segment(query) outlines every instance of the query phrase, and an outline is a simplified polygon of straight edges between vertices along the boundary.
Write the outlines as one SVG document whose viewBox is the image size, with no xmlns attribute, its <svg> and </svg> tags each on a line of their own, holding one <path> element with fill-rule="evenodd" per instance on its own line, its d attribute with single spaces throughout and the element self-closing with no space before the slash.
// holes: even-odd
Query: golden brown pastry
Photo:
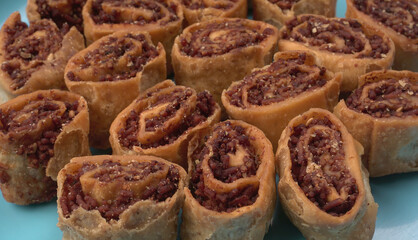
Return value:
<svg viewBox="0 0 418 240">
<path fill-rule="evenodd" d="M 190 141 L 188 154 L 189 168 L 189 188 L 185 189 L 185 202 L 183 208 L 181 231 L 181 238 L 185 240 L 226 239 L 247 239 L 251 240 L 263 238 L 269 227 L 273 214 L 276 200 L 274 162 L 274 158 L 271 144 L 260 129 L 241 121 L 231 120 L 217 124 L 210 128 L 200 132 Z"/>
<path fill-rule="evenodd" d="M 252 0 L 253 11 L 253 15 L 255 20 L 259 20 L 267 22 L 275 26 L 279 29 L 288 21 L 294 18 L 295 16 L 303 14 L 312 14 L 323 15 L 327 17 L 335 17 L 336 5 L 337 0 Z"/>
<path fill-rule="evenodd" d="M 199 93 L 190 88 L 182 86 L 176 86 L 171 80 L 167 80 L 149 89 L 120 113 L 112 124 L 110 130 L 110 141 L 114 155 L 151 155 L 158 156 L 180 165 L 186 168 L 187 164 L 187 145 L 192 134 L 201 129 L 212 125 L 220 121 L 220 109 L 219 105 L 215 103 L 211 94 L 207 90 Z"/>
<path fill-rule="evenodd" d="M 418 171 L 418 152 L 417 148 L 418 138 L 418 73 L 406 71 L 399 71 L 390 70 L 369 73 L 360 77 L 359 82 L 359 87 L 344 101 L 339 102 L 334 111 L 335 115 L 345 124 L 349 132 L 364 146 L 365 152 L 363 160 L 372 177 L 404 172 Z"/>
<path fill-rule="evenodd" d="M 19 12 L 14 12 L 5 22 L 0 31 L 0 81 L 4 90 L 13 95 L 18 95 L 32 92 L 43 89 L 65 89 L 64 76 L 64 69 L 69 59 L 76 53 L 84 48 L 84 37 L 78 32 L 76 28 L 72 28 L 65 33 L 59 30 L 54 22 L 45 19 L 34 22 L 29 26 L 25 23 L 21 21 Z"/>
<path fill-rule="evenodd" d="M 65 82 L 69 90 L 85 97 L 89 105 L 90 113 L 90 142 L 93 147 L 100 148 L 109 148 L 109 128 L 112 122 L 119 112 L 127 106 L 142 92 L 148 88 L 162 81 L 166 78 L 166 61 L 164 49 L 160 42 L 157 46 L 154 46 L 149 35 L 145 32 L 127 32 L 121 31 L 105 37 L 94 43 L 71 58 L 65 70 Z"/>
<path fill-rule="evenodd" d="M 160 158 L 149 156 L 102 156 L 83 157 L 75 158 L 60 171 L 58 178 L 58 211 L 59 219 L 58 226 L 63 232 L 63 240 L 70 239 L 100 240 L 104 239 L 123 240 L 145 239 L 149 240 L 170 239 L 174 240 L 177 236 L 177 222 L 179 212 L 184 200 L 184 194 L 183 189 L 186 183 L 186 172 L 179 166 Z"/>
<path fill-rule="evenodd" d="M 83 28 L 82 9 L 87 0 L 28 0 L 26 10 L 27 16 L 30 22 L 37 21 L 43 19 L 49 19 L 53 21 L 61 29 L 66 29 L 64 28 L 75 26 L 79 32 L 83 33 Z"/>
<path fill-rule="evenodd" d="M 79 156 L 90 155 L 88 139 L 89 121 L 87 102 L 80 96 L 66 91 L 54 90 L 42 90 L 20 96 L 0 105 L 0 187 L 6 201 L 21 205 L 50 201 L 56 194 L 56 181 L 59 170 L 74 157 Z"/>
<path fill-rule="evenodd" d="M 285 212 L 291 221 L 302 233 L 308 239 L 372 239 L 374 232 L 378 205 L 374 201 L 370 189 L 367 170 L 363 167 L 360 158 L 363 150 L 360 144 L 354 140 L 340 120 L 327 110 L 313 108 L 292 120 L 283 132 L 279 141 L 279 148 L 276 154 L 276 165 L 280 178 L 278 186 L 280 201 Z"/>
<path fill-rule="evenodd" d="M 130 31 L 145 31 L 149 33 L 154 44 L 162 43 L 167 54 L 167 66 L 168 72 L 172 72 L 171 65 L 171 51 L 175 37 L 181 33 L 183 21 L 183 9 L 177 0 L 142 0 L 138 1 L 124 0 L 88 0 L 83 10 L 84 32 L 88 45 L 104 36 L 121 30 Z"/>
<path fill-rule="evenodd" d="M 206 21 L 212 19 L 219 17 L 240 18 L 247 18 L 247 9 L 248 9 L 246 0 L 225 0 L 221 1 L 217 0 L 180 0 L 183 7 L 184 15 L 187 25 L 190 25 L 194 23 Z"/>
<path fill-rule="evenodd" d="M 390 68 L 393 62 L 395 50 L 393 42 L 388 36 L 374 27 L 370 27 L 366 25 L 361 25 L 357 20 L 345 18 L 327 18 L 315 15 L 301 15 L 287 23 L 280 33 L 282 38 L 279 42 L 279 51 L 292 50 L 305 50 L 313 52 L 324 66 L 329 70 L 335 72 L 342 72 L 342 82 L 341 91 L 348 92 L 356 88 L 359 76 L 371 71 Z"/>
<path fill-rule="evenodd" d="M 409 70 L 417 72 L 418 70 L 418 25 L 418 0 L 394 0 L 390 1 L 366 0 L 347 0 L 347 9 L 346 16 L 357 19 L 365 25 L 367 25 L 373 28 L 378 28 L 389 36 L 394 42 L 396 48 L 393 68 L 399 70 Z"/>
<path fill-rule="evenodd" d="M 314 107 L 322 108 L 332 110 L 338 101 L 341 78 L 340 74 L 335 75 L 320 65 L 314 55 L 305 51 L 288 51 L 276 53 L 274 57 L 275 61 L 270 65 L 260 68 L 254 69 L 251 74 L 245 76 L 243 80 L 233 83 L 228 89 L 223 92 L 222 101 L 228 115 L 234 119 L 239 119 L 258 127 L 264 132 L 273 145 L 273 149 L 276 150 L 278 141 L 282 132 L 292 118 Z"/>
<path fill-rule="evenodd" d="M 278 30 L 274 27 L 266 23 L 245 19 L 219 18 L 208 21 L 194 24 L 186 28 L 181 35 L 176 38 L 172 53 L 172 62 L 174 70 L 176 83 L 194 88 L 197 91 L 209 90 L 213 95 L 216 101 L 220 104 L 222 91 L 228 87 L 232 82 L 240 80 L 251 71 L 254 67 L 261 67 L 267 64 L 271 63 L 273 55 L 276 50 L 276 45 L 278 38 Z"/>
</svg>

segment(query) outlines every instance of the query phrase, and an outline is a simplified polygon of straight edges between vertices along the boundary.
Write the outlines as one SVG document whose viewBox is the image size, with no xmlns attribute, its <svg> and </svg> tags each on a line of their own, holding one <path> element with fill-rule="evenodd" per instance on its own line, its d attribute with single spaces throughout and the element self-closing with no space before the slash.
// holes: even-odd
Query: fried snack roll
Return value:
<svg viewBox="0 0 418 240">
<path fill-rule="evenodd" d="M 220 103 L 222 91 L 228 87 L 232 82 L 240 80 L 251 71 L 254 67 L 261 67 L 272 62 L 273 53 L 277 50 L 278 30 L 274 27 L 266 23 L 244 19 L 219 18 L 208 21 L 194 24 L 186 28 L 181 35 L 176 38 L 173 48 L 172 55 L 172 62 L 174 70 L 176 83 L 191 87 L 199 91 L 209 90 L 212 94 L 217 102 Z"/>
<path fill-rule="evenodd" d="M 54 90 L 42 90 L 19 96 L 1 105 L 0 106 L 0 188 L 6 201 L 20 205 L 24 205 L 49 201 L 56 196 L 56 181 L 58 172 L 69 162 L 71 158 L 79 156 L 90 155 L 88 139 L 89 125 L 89 119 L 87 103 L 81 96 L 66 91 Z"/>
<path fill-rule="evenodd" d="M 324 66 L 329 70 L 335 72 L 342 72 L 342 82 L 341 91 L 347 92 L 351 91 L 357 87 L 359 76 L 371 71 L 390 68 L 393 62 L 395 50 L 393 41 L 385 34 L 374 27 L 370 27 L 366 25 L 361 25 L 357 20 L 345 18 L 326 18 L 321 16 L 311 15 L 301 15 L 296 18 L 288 22 L 281 30 L 280 34 L 282 39 L 279 42 L 279 51 L 292 50 L 305 50 L 313 52 Z"/>
<path fill-rule="evenodd" d="M 211 94 L 207 90 L 199 93 L 190 88 L 182 86 L 176 86 L 171 80 L 167 80 L 149 89 L 120 113 L 112 124 L 110 130 L 110 141 L 114 155 L 151 155 L 158 156 L 180 165 L 186 168 L 187 164 L 187 145 L 192 134 L 200 129 L 210 126 L 220 121 L 220 109 L 219 105 L 215 103 Z"/>
<path fill-rule="evenodd" d="M 417 149 L 418 135 L 418 73 L 406 71 L 400 71 L 388 70 L 374 72 L 361 76 L 359 81 L 360 85 L 346 100 L 340 101 L 334 110 L 335 115 L 345 124 L 349 132 L 364 146 L 365 152 L 363 160 L 372 177 L 381 176 L 396 173 L 418 171 L 418 153 Z"/>
<path fill-rule="evenodd" d="M 189 145 L 188 157 L 189 163 L 189 188 L 185 189 L 185 202 L 183 208 L 181 231 L 181 238 L 185 240 L 216 239 L 263 239 L 270 225 L 276 201 L 274 162 L 274 158 L 271 144 L 261 130 L 247 123 L 236 120 L 229 120 L 218 124 L 194 136 Z"/>
<path fill-rule="evenodd" d="M 389 1 L 367 0 L 347 0 L 347 9 L 346 16 L 356 19 L 364 24 L 374 28 L 378 28 L 389 36 L 393 41 L 396 48 L 393 68 L 399 70 L 409 70 L 417 72 L 418 70 L 418 16 L 418 0 L 397 0 Z"/>
<path fill-rule="evenodd" d="M 225 0 L 221 1 L 217 0 L 180 0 L 183 7 L 184 15 L 187 25 L 205 21 L 219 17 L 234 18 L 246 18 L 248 8 L 246 0 Z"/>
<path fill-rule="evenodd" d="M 224 90 L 222 97 L 222 102 L 226 109 L 227 114 L 234 119 L 239 119 L 258 127 L 264 132 L 273 145 L 273 149 L 276 150 L 278 141 L 282 132 L 292 118 L 314 107 L 327 109 L 331 111 L 338 102 L 339 92 L 341 81 L 341 74 L 334 75 L 333 73 L 318 65 L 318 61 L 314 55 L 305 51 L 288 51 L 276 53 L 274 57 L 275 61 L 270 65 L 261 68 L 255 69 L 241 81 L 235 82 L 226 90 Z"/>
<path fill-rule="evenodd" d="M 163 159 L 151 156 L 110 156 L 102 155 L 97 156 L 73 158 L 60 172 L 58 178 L 58 226 L 63 232 L 63 239 L 79 239 L 92 240 L 111 239 L 115 240 L 154 239 L 170 239 L 175 240 L 177 236 L 177 222 L 179 212 L 184 200 L 184 189 L 186 182 L 186 171 L 179 166 Z"/>
<path fill-rule="evenodd" d="M 104 36 L 120 30 L 131 31 L 145 31 L 150 34 L 153 42 L 156 46 L 161 41 L 167 54 L 167 66 L 168 72 L 172 72 L 171 65 L 171 51 L 175 37 L 181 33 L 183 21 L 183 9 L 180 3 L 176 0 L 88 0 L 83 10 L 84 31 L 88 45 Z"/>
<path fill-rule="evenodd" d="M 86 0 L 28 0 L 26 10 L 27 16 L 30 22 L 37 21 L 43 19 L 49 19 L 53 21 L 60 29 L 66 29 L 64 28 L 75 26 L 79 32 L 83 33 L 83 26 L 82 9 L 86 2 Z"/>
<path fill-rule="evenodd" d="M 336 7 L 336 0 L 270 0 L 252 0 L 253 14 L 255 20 L 265 21 L 275 26 L 279 29 L 288 21 L 294 18 L 295 16 L 303 14 L 310 14 L 323 15 L 327 17 L 335 17 Z"/>
<path fill-rule="evenodd" d="M 0 77 L 0 81 L 3 88 L 12 95 L 19 95 L 45 89 L 65 89 L 64 76 L 64 69 L 69 59 L 76 53 L 84 48 L 84 37 L 78 32 L 76 28 L 72 28 L 64 34 L 52 21 L 46 19 L 38 21 L 32 22 L 30 26 L 21 21 L 19 12 L 14 12 L 8 18 L 0 30 L 0 60 L 1 64 Z"/>
<path fill-rule="evenodd" d="M 115 117 L 127 106 L 142 92 L 148 88 L 162 81 L 166 78 L 166 59 L 164 49 L 160 42 L 157 46 L 154 46 L 148 33 L 144 32 L 127 32 L 121 31 L 105 37 L 97 41 L 71 58 L 65 70 L 65 82 L 69 90 L 85 97 L 89 105 L 90 113 L 90 142 L 93 147 L 100 148 L 109 148 L 109 128 Z"/>
<path fill-rule="evenodd" d="M 374 201 L 370 189 L 367 170 L 362 166 L 360 156 L 363 150 L 361 145 L 353 139 L 341 121 L 327 110 L 313 108 L 292 120 L 283 132 L 279 141 L 279 146 L 276 156 L 276 165 L 280 178 L 278 186 L 280 201 L 285 212 L 291 221 L 302 233 L 308 239 L 372 239 L 374 232 L 378 205 Z"/>
</svg>

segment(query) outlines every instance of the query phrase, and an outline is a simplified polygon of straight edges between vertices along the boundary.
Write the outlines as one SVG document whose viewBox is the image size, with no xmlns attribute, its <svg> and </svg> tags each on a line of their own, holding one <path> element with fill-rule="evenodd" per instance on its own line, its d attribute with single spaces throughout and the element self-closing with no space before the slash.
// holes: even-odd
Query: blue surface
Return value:
<svg viewBox="0 0 418 240">
<path fill-rule="evenodd" d="M 418 239 L 418 173 L 410 173 L 408 174 L 400 174 L 386 177 L 371 179 L 371 186 L 375 201 L 379 204 L 379 208 L 374 239 Z M 19 206 L 5 202 L 2 196 L 0 196 L 0 240 L 15 240 L 32 239 L 53 240 L 62 239 L 62 232 L 56 226 L 58 218 L 55 201 L 43 204 L 31 206 Z M 277 206 L 274 222 L 265 238 L 266 240 L 278 239 L 304 239 L 299 231 L 292 225 L 284 214 L 280 205 Z M 4 22 L 7 17 L 14 11 L 18 10 L 24 15 L 26 0 L 0 0 L 0 23 Z M 346 10 L 345 1 L 339 0 L 337 10 L 337 16 L 343 17 Z"/>
</svg>

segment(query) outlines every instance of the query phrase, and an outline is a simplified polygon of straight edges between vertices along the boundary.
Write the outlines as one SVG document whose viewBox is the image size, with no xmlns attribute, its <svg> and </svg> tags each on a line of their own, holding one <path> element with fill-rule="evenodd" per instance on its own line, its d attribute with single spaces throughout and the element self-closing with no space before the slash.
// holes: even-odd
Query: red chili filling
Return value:
<svg viewBox="0 0 418 240">
<path fill-rule="evenodd" d="M 68 218 L 75 209 L 81 207 L 88 211 L 93 210 L 98 210 L 103 218 L 108 221 L 112 220 L 119 220 L 119 216 L 130 206 L 141 200 L 152 200 L 156 202 L 161 202 L 173 196 L 177 190 L 180 177 L 178 169 L 171 165 L 166 178 L 161 180 L 157 185 L 148 187 L 142 194 L 140 198 L 136 197 L 131 189 L 122 190 L 118 192 L 119 195 L 114 198 L 116 200 L 108 201 L 101 205 L 92 197 L 87 193 L 83 192 L 80 177 L 86 173 L 97 168 L 101 169 L 100 173 L 95 173 L 94 177 L 103 184 L 116 181 L 129 182 L 141 181 L 150 174 L 161 170 L 164 164 L 156 161 L 146 162 L 133 162 L 126 165 L 132 169 L 127 172 L 123 169 L 120 163 L 109 160 L 105 160 L 101 165 L 97 165 L 89 163 L 84 163 L 80 169 L 72 174 L 67 174 L 63 186 L 62 195 L 59 200 L 64 216 Z"/>
<path fill-rule="evenodd" d="M 162 0 L 137 0 L 133 1 L 117 0 L 93 0 L 92 7 L 90 14 L 96 24 L 129 24 L 140 25 L 140 26 L 160 21 L 160 25 L 166 25 L 167 23 L 177 21 L 179 18 L 176 13 L 179 6 L 174 1 Z M 137 14 L 139 15 L 134 14 L 128 19 L 126 18 L 126 14 L 119 9 L 124 8 L 133 10 L 145 11 L 145 15 Z M 111 12 L 103 10 L 103 4 L 113 8 Z M 168 17 L 162 9 L 167 9 L 169 13 Z M 166 17 L 166 20 L 160 20 Z"/>
<path fill-rule="evenodd" d="M 59 4 L 53 5 L 49 4 L 47 0 L 36 0 L 36 4 L 38 8 L 37 10 L 41 17 L 41 19 L 50 19 L 55 22 L 60 29 L 74 26 L 83 34 L 83 26 L 82 9 L 86 1 L 87 0 L 67 0 L 65 4 L 62 4 L 62 1 L 59 1 Z M 67 24 L 70 26 L 65 26 Z"/>
<path fill-rule="evenodd" d="M 371 53 L 361 54 L 356 58 L 384 58 L 389 51 L 389 47 L 379 35 L 365 36 L 365 39 L 357 37 L 354 33 L 363 31 L 362 26 L 359 22 L 353 19 L 329 19 L 313 16 L 303 16 L 299 18 L 295 18 L 286 24 L 287 31 L 283 31 L 283 39 L 310 44 L 308 45 L 319 47 L 319 49 L 337 53 L 350 54 L 357 53 L 363 51 L 365 47 L 365 41 L 369 42 L 372 49 Z M 345 46 L 341 47 L 335 43 L 334 35 L 343 40 Z M 300 28 L 295 28 L 301 25 L 304 26 Z"/>
<path fill-rule="evenodd" d="M 244 127 L 229 124 L 231 122 L 226 122 L 223 126 L 219 126 L 214 129 L 214 134 L 218 136 L 211 144 L 213 154 L 209 160 L 209 166 L 215 178 L 225 183 L 230 183 L 242 178 L 254 176 L 256 173 L 260 164 L 258 157 L 250 142 L 250 137 L 246 135 Z M 193 152 L 192 159 L 197 162 L 191 176 L 190 187 L 192 193 L 194 197 L 201 205 L 210 210 L 221 212 L 231 212 L 241 207 L 251 205 L 255 202 L 258 196 L 258 188 L 252 185 L 244 186 L 227 193 L 219 193 L 205 186 L 204 181 L 204 177 L 202 169 L 202 161 L 209 152 L 208 146 L 202 145 Z M 235 154 L 238 145 L 244 148 L 247 154 L 243 159 L 243 164 L 239 166 L 230 166 L 230 158 L 228 153 Z"/>
<path fill-rule="evenodd" d="M 356 111 L 370 115 L 377 118 L 399 117 L 418 116 L 418 105 L 416 104 L 418 101 L 418 84 L 414 83 L 408 78 L 403 78 L 401 79 L 385 79 L 379 82 L 379 85 L 372 88 L 368 87 L 374 83 L 368 83 L 355 90 L 347 99 L 346 103 L 349 108 Z M 362 96 L 366 92 L 366 97 Z"/>
<path fill-rule="evenodd" d="M 231 104 L 243 108 L 247 108 L 243 103 L 243 90 L 245 86 L 251 86 L 247 91 L 246 89 L 248 103 L 258 106 L 264 106 L 283 101 L 296 96 L 304 92 L 310 91 L 323 86 L 327 83 L 327 79 L 325 77 L 326 69 L 315 65 L 311 66 L 312 69 L 308 71 L 300 69 L 299 66 L 305 64 L 306 54 L 300 54 L 297 58 L 279 59 L 271 64 L 268 68 L 254 71 L 249 75 L 245 77 L 241 83 L 236 85 L 230 90 L 226 92 L 227 95 Z M 319 71 L 319 75 L 317 75 L 313 78 L 309 76 L 311 70 L 314 71 Z M 286 67 L 286 71 L 281 71 Z"/>
<path fill-rule="evenodd" d="M 120 129 L 118 133 L 119 137 L 119 141 L 122 146 L 131 150 L 135 146 L 139 146 L 144 149 L 150 148 L 154 148 L 172 143 L 188 130 L 207 120 L 214 112 L 216 104 L 212 96 L 209 92 L 205 91 L 197 94 L 197 102 L 195 111 L 191 114 L 185 117 L 181 123 L 179 123 L 176 129 L 158 141 L 150 144 L 142 144 L 137 140 L 138 129 L 139 113 L 133 110 L 130 113 L 126 120 L 126 124 L 124 128 Z M 182 102 L 181 98 L 186 99 L 191 95 L 190 91 L 184 91 L 183 96 L 173 95 L 162 95 L 159 100 L 150 107 L 167 102 L 173 102 L 170 107 L 161 112 L 160 115 L 147 121 L 146 129 L 153 129 L 161 125 L 181 107 Z"/>
<path fill-rule="evenodd" d="M 182 4 L 187 8 L 193 10 L 208 8 L 213 8 L 218 9 L 227 10 L 233 7 L 233 6 L 238 0 L 217 1 L 209 2 L 201 0 L 182 0 Z"/>
<path fill-rule="evenodd" d="M 362 12 L 372 17 L 377 21 L 410 39 L 418 39 L 418 2 L 411 0 L 394 0 L 390 1 L 374 0 L 354 0 L 354 4 L 357 9 Z"/>
<path fill-rule="evenodd" d="M 290 10 L 293 6 L 296 3 L 300 1 L 301 0 L 270 0 L 268 1 L 278 6 L 280 9 L 285 10 Z"/>
<path fill-rule="evenodd" d="M 34 168 L 45 167 L 50 159 L 54 156 L 54 145 L 56 140 L 62 129 L 62 126 L 69 123 L 78 113 L 78 101 L 70 102 L 65 102 L 66 110 L 62 115 L 57 112 L 58 108 L 58 105 L 52 102 L 50 98 L 39 95 L 37 100 L 29 102 L 29 104 L 33 102 L 41 102 L 37 109 L 33 109 L 11 110 L 7 112 L 0 109 L 0 129 L 4 134 L 8 134 L 9 142 L 17 146 L 17 154 L 22 155 L 27 155 L 30 166 Z M 37 132 L 33 133 L 38 123 L 46 120 L 44 119 L 51 119 L 51 124 L 41 126 L 43 127 L 42 132 L 38 133 Z M 22 121 L 18 118 L 29 114 L 29 117 Z"/>
<path fill-rule="evenodd" d="M 293 127 L 288 145 L 292 162 L 292 173 L 293 179 L 297 182 L 307 198 L 322 210 L 333 216 L 341 216 L 348 212 L 354 205 L 359 193 L 356 181 L 351 175 L 345 164 L 345 155 L 341 133 L 333 123 L 326 118 L 322 119 L 313 119 L 307 124 L 303 124 Z M 333 188 L 339 193 L 343 192 L 347 195 L 345 199 L 338 197 L 330 200 Z M 313 133 L 307 134 L 308 129 L 317 126 L 325 126 L 327 130 L 316 129 Z M 308 138 L 307 144 L 299 144 L 307 138 Z M 308 164 L 309 159 L 313 162 Z"/>
<path fill-rule="evenodd" d="M 143 34 L 134 35 L 132 34 L 128 34 L 123 38 L 110 37 L 107 41 L 100 44 L 100 46 L 84 55 L 83 60 L 84 62 L 78 65 L 78 68 L 82 70 L 91 67 L 101 69 L 95 72 L 100 74 L 98 81 L 117 81 L 129 79 L 134 77 L 143 70 L 144 66 L 153 59 L 157 57 L 159 53 L 156 48 L 152 44 L 148 42 Z M 81 79 L 77 74 L 77 72 L 69 71 L 66 75 L 70 81 L 90 81 L 93 79 Z M 127 65 L 122 68 L 118 68 L 116 67 L 121 58 L 127 58 Z M 139 56 L 135 51 L 139 44 L 142 49 Z"/>
<path fill-rule="evenodd" d="M 5 52 L 4 57 L 6 61 L 2 63 L 1 68 L 4 71 L 9 75 L 12 80 L 12 84 L 10 86 L 14 91 L 24 86 L 32 74 L 34 72 L 40 67 L 50 54 L 54 53 L 60 49 L 63 37 L 63 34 L 52 22 L 45 20 L 32 23 L 29 27 L 26 23 L 20 21 L 15 23 L 14 27 L 6 26 L 5 29 L 6 37 L 4 45 Z"/>
<path fill-rule="evenodd" d="M 225 54 L 233 50 L 259 44 L 274 32 L 272 28 L 267 28 L 261 31 L 259 27 L 253 27 L 247 26 L 243 20 L 227 20 L 224 22 L 219 22 L 211 23 L 202 28 L 191 33 L 191 37 L 180 36 L 180 48 L 181 52 L 188 56 L 195 57 L 208 57 Z M 222 32 L 226 31 L 218 36 L 216 36 L 218 32 Z"/>
</svg>

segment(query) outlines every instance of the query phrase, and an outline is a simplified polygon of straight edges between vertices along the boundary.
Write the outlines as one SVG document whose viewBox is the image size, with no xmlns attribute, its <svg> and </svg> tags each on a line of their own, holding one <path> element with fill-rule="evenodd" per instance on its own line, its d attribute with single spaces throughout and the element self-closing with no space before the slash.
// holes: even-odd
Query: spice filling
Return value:
<svg viewBox="0 0 418 240">
<path fill-rule="evenodd" d="M 362 25 L 357 21 L 353 19 L 330 19 L 314 16 L 303 16 L 301 17 L 295 18 L 286 24 L 286 31 L 283 31 L 283 39 L 309 44 L 311 46 L 318 47 L 319 49 L 337 53 L 350 54 L 356 54 L 356 58 L 384 58 L 389 51 L 389 47 L 382 37 L 375 35 L 364 35 Z"/>
<path fill-rule="evenodd" d="M 82 9 L 87 0 L 76 0 L 56 1 L 40 0 L 36 0 L 37 10 L 40 15 L 41 19 L 50 19 L 55 22 L 60 29 L 74 26 L 83 34 L 83 26 Z"/>
<path fill-rule="evenodd" d="M 190 181 L 190 189 L 195 199 L 204 207 L 210 210 L 221 212 L 231 212 L 241 207 L 251 205 L 255 202 L 258 197 L 258 186 L 251 184 L 241 186 L 229 192 L 219 193 L 205 185 L 205 177 L 207 177 L 202 168 L 203 161 L 207 161 L 214 178 L 224 183 L 231 183 L 239 179 L 254 176 L 259 168 L 260 161 L 250 141 L 250 137 L 245 133 L 245 129 L 238 125 L 232 125 L 227 121 L 224 125 L 220 125 L 215 128 L 211 136 L 205 138 L 205 144 L 198 147 L 192 154 L 192 158 L 195 164 Z M 212 154 L 208 160 L 205 159 L 210 152 Z"/>
<path fill-rule="evenodd" d="M 354 4 L 357 9 L 362 12 L 373 18 L 377 21 L 410 39 L 418 39 L 418 2 L 411 0 L 394 0 L 390 1 L 372 0 L 354 0 Z"/>
<path fill-rule="evenodd" d="M 63 37 L 63 33 L 51 22 L 48 20 L 42 20 L 32 23 L 29 27 L 26 23 L 19 21 L 14 23 L 14 26 L 5 26 L 5 40 L 4 47 L 5 51 L 3 56 L 5 59 L 0 68 L 9 75 L 12 81 L 10 86 L 14 91 L 24 86 L 33 73 L 43 65 L 45 60 L 60 49 Z"/>
<path fill-rule="evenodd" d="M 235 85 L 229 90 L 226 93 L 231 104 L 241 108 L 245 108 L 249 105 L 264 106 L 284 101 L 288 99 L 296 96 L 305 92 L 314 90 L 323 86 L 327 83 L 327 79 L 325 75 L 327 69 L 314 65 L 305 65 L 306 58 L 306 54 L 301 54 L 294 58 L 284 59 L 281 58 L 271 64 L 269 67 L 254 71 L 249 75 L 246 76 L 239 84 Z"/>
<path fill-rule="evenodd" d="M 142 26 L 151 23 L 158 23 L 162 25 L 165 25 L 171 22 L 178 21 L 177 10 L 179 7 L 175 1 L 165 0 L 136 0 L 132 1 L 120 0 L 93 0 L 92 7 L 90 14 L 93 20 L 97 24 L 130 24 Z"/>
<path fill-rule="evenodd" d="M 185 113 L 186 115 L 181 117 L 178 122 L 174 122 L 169 129 L 163 129 L 160 134 L 157 133 L 153 135 L 162 135 L 160 136 L 153 136 L 152 140 L 145 142 L 146 141 L 141 142 L 139 138 L 139 130 L 140 126 L 139 121 L 142 113 L 132 110 L 125 121 L 125 127 L 118 131 L 120 145 L 131 150 L 134 146 L 138 146 L 144 149 L 153 148 L 166 145 L 171 144 L 190 129 L 205 121 L 214 114 L 216 104 L 212 96 L 209 92 L 205 91 L 198 94 L 197 95 L 195 108 Z M 158 108 L 160 106 L 167 105 L 160 110 L 157 115 L 146 119 L 145 124 L 145 130 L 151 132 L 163 127 L 166 122 L 171 120 L 180 108 L 189 108 L 187 101 L 192 96 L 192 91 L 189 89 L 178 88 L 168 94 L 159 94 L 159 92 L 151 93 L 154 95 L 159 95 L 156 101 L 145 109 L 143 111 L 144 113 L 148 109 Z"/>
<path fill-rule="evenodd" d="M 26 155 L 29 162 L 29 166 L 35 168 L 46 167 L 49 161 L 54 155 L 54 144 L 64 125 L 68 124 L 78 113 L 78 101 L 70 102 L 63 102 L 57 103 L 56 100 L 40 95 L 39 94 L 38 99 L 31 101 L 20 110 L 15 110 L 5 111 L 0 109 L 0 129 L 7 137 L 10 143 L 17 146 L 16 153 L 20 155 Z"/>
<path fill-rule="evenodd" d="M 238 0 L 227 0 L 221 1 L 213 0 L 215 1 L 196 0 L 182 0 L 182 4 L 187 8 L 193 10 L 195 10 L 207 8 L 211 8 L 225 10 L 231 9 Z"/>
<path fill-rule="evenodd" d="M 177 192 L 180 177 L 178 169 L 172 165 L 168 166 L 165 164 L 157 161 L 145 162 L 131 162 L 125 165 L 111 160 L 105 160 L 102 164 L 85 163 L 76 171 L 71 174 L 66 174 L 63 186 L 62 195 L 59 200 L 64 216 L 68 218 L 74 210 L 80 207 L 86 210 L 98 210 L 102 217 L 108 221 L 113 220 L 119 220 L 120 215 L 128 208 L 137 202 L 145 200 L 152 200 L 156 202 L 162 202 L 171 197 Z"/>
<path fill-rule="evenodd" d="M 341 216 L 347 213 L 352 208 L 356 201 L 359 191 L 356 183 L 345 163 L 345 154 L 341 132 L 337 128 L 328 118 L 314 119 L 308 120 L 307 124 L 303 124 L 293 127 L 291 136 L 288 143 L 292 164 L 292 177 L 298 184 L 309 200 L 322 210 L 333 216 Z"/>
<path fill-rule="evenodd" d="M 287 11 L 291 9 L 295 3 L 299 2 L 301 0 L 267 0 L 273 4 L 277 5 L 282 11 Z"/>
<path fill-rule="evenodd" d="M 414 116 L 418 116 L 418 84 L 413 82 L 410 78 L 394 79 L 388 78 L 375 83 L 367 83 L 357 89 L 347 98 L 346 103 L 349 108 L 356 111 L 370 115 L 377 118 L 401 117 Z"/>
<path fill-rule="evenodd" d="M 242 20 L 229 20 L 224 22 L 216 22 L 205 25 L 205 27 L 197 30 L 189 34 L 184 34 L 180 36 L 180 49 L 183 54 L 192 57 L 208 57 L 225 54 L 235 49 L 244 48 L 250 46 L 257 45 L 264 41 L 269 36 L 273 34 L 274 30 L 270 28 L 262 29 L 260 31 L 260 27 L 251 27 Z"/>
<path fill-rule="evenodd" d="M 110 81 L 117 81 L 129 79 L 135 77 L 140 72 L 141 72 L 146 64 L 159 55 L 158 50 L 150 43 L 147 40 L 143 34 L 139 34 L 135 35 L 130 33 L 121 38 L 113 37 L 108 38 L 106 41 L 101 43 L 98 47 L 93 50 L 88 52 L 81 58 L 81 62 L 77 65 L 77 69 L 67 73 L 67 76 L 70 81 L 93 81 L 97 82 Z M 91 68 L 89 67 L 94 67 L 94 76 L 89 76 L 88 80 L 80 77 L 87 74 L 81 74 Z"/>
</svg>

